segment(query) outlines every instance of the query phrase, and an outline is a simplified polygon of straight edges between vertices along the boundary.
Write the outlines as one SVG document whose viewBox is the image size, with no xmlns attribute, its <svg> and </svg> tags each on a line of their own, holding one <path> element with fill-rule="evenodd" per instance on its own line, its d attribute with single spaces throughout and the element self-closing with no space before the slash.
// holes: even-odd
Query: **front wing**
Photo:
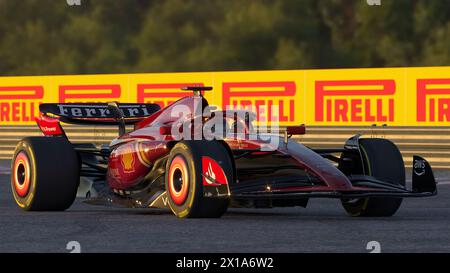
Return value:
<svg viewBox="0 0 450 273">
<path fill-rule="evenodd" d="M 414 156 L 413 160 L 414 162 L 412 172 L 412 190 L 400 185 L 396 185 L 383 181 L 378 180 L 372 176 L 360 175 L 353 175 L 348 177 L 352 184 L 352 188 L 345 190 L 335 190 L 323 185 L 317 186 L 309 186 L 272 190 L 268 188 L 262 191 L 236 191 L 232 193 L 233 199 L 245 199 L 249 200 L 266 199 L 293 199 L 316 198 L 336 198 L 345 199 L 375 197 L 390 197 L 394 198 L 415 197 L 427 197 L 436 195 L 437 191 L 436 182 L 430 165 L 426 160 L 418 156 Z"/>
</svg>

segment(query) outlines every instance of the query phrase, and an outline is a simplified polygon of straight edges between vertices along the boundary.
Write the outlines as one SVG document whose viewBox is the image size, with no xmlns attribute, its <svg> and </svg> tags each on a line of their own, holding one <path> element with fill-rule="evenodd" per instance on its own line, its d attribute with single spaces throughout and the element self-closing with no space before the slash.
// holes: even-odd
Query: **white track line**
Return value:
<svg viewBox="0 0 450 273">
<path fill-rule="evenodd" d="M 6 175 L 10 174 L 10 168 L 5 167 L 1 167 L 0 165 L 0 174 L 6 174 Z"/>
<path fill-rule="evenodd" d="M 436 180 L 439 186 L 440 185 L 450 185 L 450 180 L 447 179 L 449 178 L 437 178 Z M 7 175 L 11 174 L 11 173 L 9 168 L 1 167 L 0 168 L 0 175 Z M 407 182 L 410 183 L 413 181 L 410 179 L 408 179 Z"/>
</svg>

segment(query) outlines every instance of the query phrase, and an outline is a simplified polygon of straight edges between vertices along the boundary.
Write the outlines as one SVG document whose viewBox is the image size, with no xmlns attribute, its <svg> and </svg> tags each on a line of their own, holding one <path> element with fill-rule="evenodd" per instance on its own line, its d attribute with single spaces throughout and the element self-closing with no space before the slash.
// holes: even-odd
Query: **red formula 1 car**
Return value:
<svg viewBox="0 0 450 273">
<path fill-rule="evenodd" d="M 306 206 L 310 198 L 339 198 L 345 210 L 352 216 L 391 216 L 397 211 L 404 197 L 419 197 L 432 196 L 437 193 L 435 180 L 431 168 L 426 160 L 418 156 L 414 157 L 412 181 L 412 189 L 406 189 L 404 161 L 397 147 L 390 140 L 354 136 L 348 139 L 344 147 L 333 149 L 311 149 L 294 140 L 289 136 L 305 133 L 305 126 L 287 127 L 283 134 L 265 133 L 253 126 L 255 114 L 242 110 L 219 110 L 209 105 L 201 93 L 212 89 L 207 87 L 185 87 L 194 95 L 183 98 L 163 109 L 155 104 L 72 104 L 40 104 L 41 116 L 36 120 L 45 137 L 26 137 L 18 143 L 12 162 L 11 185 L 14 199 L 21 208 L 32 211 L 47 210 L 65 210 L 71 206 L 77 194 L 86 195 L 88 203 L 108 205 L 115 204 L 129 207 L 150 208 L 169 208 L 177 217 L 219 217 L 225 213 L 228 207 L 266 207 Z M 92 125 L 119 125 L 119 137 L 100 147 L 88 143 L 74 144 L 70 142 L 59 122 Z M 126 132 L 127 124 L 134 125 L 134 129 Z"/>
</svg>

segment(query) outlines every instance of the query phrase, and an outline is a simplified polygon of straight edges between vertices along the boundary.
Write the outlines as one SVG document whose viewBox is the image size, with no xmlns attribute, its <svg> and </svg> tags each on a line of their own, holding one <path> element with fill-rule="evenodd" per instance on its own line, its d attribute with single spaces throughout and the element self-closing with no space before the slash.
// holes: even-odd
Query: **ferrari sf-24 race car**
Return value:
<svg viewBox="0 0 450 273">
<path fill-rule="evenodd" d="M 41 115 L 36 121 L 44 136 L 23 138 L 17 145 L 12 161 L 11 187 L 15 201 L 22 209 L 30 211 L 59 211 L 69 209 L 78 194 L 86 198 L 85 202 L 98 205 L 117 205 L 136 208 L 169 208 L 177 217 L 221 217 L 229 207 L 261 208 L 296 206 L 306 207 L 310 198 L 339 198 L 344 208 L 351 216 L 391 216 L 399 209 L 403 198 L 432 196 L 437 194 L 436 183 L 430 166 L 426 160 L 418 156 L 413 156 L 412 189 L 406 188 L 404 162 L 398 149 L 389 139 L 363 138 L 358 135 L 349 138 L 343 147 L 328 149 L 314 149 L 306 147 L 290 137 L 306 133 L 304 125 L 287 127 L 276 132 L 262 132 L 255 125 L 255 114 L 247 110 L 221 110 L 209 105 L 203 94 L 213 88 L 209 87 L 190 86 L 182 89 L 193 93 L 162 109 L 158 104 L 76 103 L 40 104 Z M 91 125 L 118 125 L 119 136 L 108 145 L 97 146 L 90 143 L 70 143 L 60 123 Z"/>
</svg>

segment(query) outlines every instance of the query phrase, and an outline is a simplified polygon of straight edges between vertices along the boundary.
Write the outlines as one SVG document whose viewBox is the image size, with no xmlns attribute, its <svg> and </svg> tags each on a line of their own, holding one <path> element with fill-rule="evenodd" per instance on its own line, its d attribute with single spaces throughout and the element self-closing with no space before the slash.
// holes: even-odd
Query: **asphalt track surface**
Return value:
<svg viewBox="0 0 450 273">
<path fill-rule="evenodd" d="M 93 206 L 85 204 L 79 200 L 66 212 L 25 212 L 18 208 L 11 196 L 7 161 L 0 163 L 0 252 L 70 252 L 66 248 L 69 241 L 76 241 L 80 243 L 82 252 L 248 252 L 370 252 L 366 249 L 368 241 L 380 242 L 381 252 L 450 252 L 450 182 L 450 173 L 436 173 L 442 182 L 438 186 L 438 196 L 420 199 L 405 199 L 400 209 L 394 217 L 386 218 L 351 218 L 346 215 L 338 200 L 328 199 L 312 199 L 307 208 L 247 209 L 230 209 L 221 219 L 177 219 L 169 211 L 145 209 L 127 209 Z"/>
</svg>

